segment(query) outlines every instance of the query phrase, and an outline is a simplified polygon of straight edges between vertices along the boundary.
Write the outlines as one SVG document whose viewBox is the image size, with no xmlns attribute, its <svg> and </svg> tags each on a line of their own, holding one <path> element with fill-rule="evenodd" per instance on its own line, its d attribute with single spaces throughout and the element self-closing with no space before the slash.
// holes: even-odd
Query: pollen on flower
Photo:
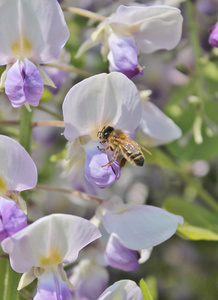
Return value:
<svg viewBox="0 0 218 300">
<path fill-rule="evenodd" d="M 30 41 L 22 34 L 22 38 L 13 43 L 11 46 L 12 51 L 15 57 L 19 57 L 21 59 L 25 57 L 29 57 L 32 49 L 32 45 Z"/>
<path fill-rule="evenodd" d="M 56 250 L 51 248 L 48 256 L 42 256 L 40 259 L 40 266 L 43 268 L 47 268 L 52 266 L 56 266 L 60 264 L 62 262 L 62 258 L 60 253 Z"/>
<path fill-rule="evenodd" d="M 5 194 L 7 190 L 7 186 L 2 176 L 0 176 L 0 194 Z"/>
</svg>

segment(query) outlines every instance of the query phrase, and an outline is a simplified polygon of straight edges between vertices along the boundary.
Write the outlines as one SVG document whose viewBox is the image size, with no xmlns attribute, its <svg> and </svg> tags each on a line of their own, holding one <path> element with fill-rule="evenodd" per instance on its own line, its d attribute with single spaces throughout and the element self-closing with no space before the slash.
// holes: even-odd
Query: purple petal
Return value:
<svg viewBox="0 0 218 300">
<path fill-rule="evenodd" d="M 66 80 L 69 75 L 69 73 L 67 71 L 61 70 L 57 68 L 47 66 L 43 66 L 45 67 L 42 67 L 44 71 L 48 74 L 49 78 L 52 80 L 56 87 L 54 87 L 47 85 L 47 87 L 53 94 L 57 94 L 59 91 L 61 87 L 66 81 Z"/>
<path fill-rule="evenodd" d="M 21 230 L 22 229 L 27 226 L 27 219 L 25 214 L 22 210 L 18 208 L 17 204 L 13 201 L 12 200 L 8 200 L 0 196 L 0 241 L 2 241 L 6 238 Z"/>
<path fill-rule="evenodd" d="M 23 61 L 17 60 L 7 72 L 7 76 L 5 82 L 5 92 L 9 98 L 12 103 L 12 106 L 17 107 L 22 106 L 26 102 L 34 106 L 38 105 L 44 89 L 43 85 L 43 81 L 40 73 L 36 66 L 32 62 L 27 59 Z"/>
<path fill-rule="evenodd" d="M 109 159 L 107 154 L 99 151 L 96 146 L 96 148 L 89 149 L 86 153 L 85 164 L 84 168 L 85 172 L 85 175 L 88 181 L 99 188 L 106 188 L 110 186 L 113 182 L 119 179 L 120 175 L 120 166 L 118 161 L 116 161 L 112 164 L 108 166 L 102 167 L 105 165 L 109 162 Z"/>
<path fill-rule="evenodd" d="M 42 276 L 39 277 L 39 283 L 37 288 L 37 292 L 34 298 L 34 300 L 62 300 L 72 300 L 72 299 L 68 285 L 63 281 L 58 273 L 48 273 L 44 272 Z"/>
<path fill-rule="evenodd" d="M 210 34 L 209 39 L 209 44 L 214 47 L 217 47 L 218 49 L 218 21 L 213 27 L 209 29 Z"/>
<path fill-rule="evenodd" d="M 133 37 L 119 38 L 114 34 L 110 36 L 109 43 L 110 47 L 110 51 L 108 55 L 108 59 L 110 63 L 109 70 L 110 68 L 110 72 L 116 71 L 124 74 L 129 78 L 131 78 L 138 75 L 143 75 L 144 73 L 138 63 L 138 53 Z"/>
<path fill-rule="evenodd" d="M 87 259 L 80 261 L 80 262 L 77 266 L 73 268 L 73 272 L 69 279 L 69 280 L 73 285 L 75 288 L 71 293 L 77 296 L 74 298 L 78 299 L 81 299 L 96 300 L 106 288 L 109 280 L 109 274 L 106 268 L 105 268 L 98 264 L 93 260 L 88 260 Z"/>
<path fill-rule="evenodd" d="M 120 269 L 126 271 L 133 271 L 138 269 L 139 263 L 138 265 L 138 260 L 140 256 L 138 251 L 132 250 L 127 248 L 120 244 L 119 240 L 113 235 L 111 235 L 107 245 L 105 253 L 105 257 L 109 265 L 115 268 Z"/>
</svg>

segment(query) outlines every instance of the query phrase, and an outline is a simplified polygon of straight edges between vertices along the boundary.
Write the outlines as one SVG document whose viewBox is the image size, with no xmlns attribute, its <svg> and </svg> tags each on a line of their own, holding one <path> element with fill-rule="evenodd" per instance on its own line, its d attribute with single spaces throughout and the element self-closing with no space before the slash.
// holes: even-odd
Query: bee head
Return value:
<svg viewBox="0 0 218 300">
<path fill-rule="evenodd" d="M 110 126 L 109 126 L 105 128 L 102 133 L 102 136 L 104 140 L 108 140 L 106 139 L 108 138 L 110 133 L 114 130 L 114 128 Z"/>
<path fill-rule="evenodd" d="M 106 141 L 109 135 L 114 129 L 113 127 L 109 126 L 105 128 L 104 126 L 102 130 L 98 132 L 97 136 L 101 139 L 104 139 L 102 140 Z"/>
</svg>

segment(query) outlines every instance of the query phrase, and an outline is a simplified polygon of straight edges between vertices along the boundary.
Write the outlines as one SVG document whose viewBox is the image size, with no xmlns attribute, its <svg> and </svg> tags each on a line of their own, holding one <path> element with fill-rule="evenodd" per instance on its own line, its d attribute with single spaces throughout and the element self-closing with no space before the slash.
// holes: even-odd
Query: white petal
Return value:
<svg viewBox="0 0 218 300">
<path fill-rule="evenodd" d="M 168 239 L 174 234 L 178 227 L 178 223 L 183 224 L 183 217 L 172 214 L 160 208 L 152 206 L 144 205 L 139 205 L 128 209 L 122 212 L 114 213 L 106 213 L 103 217 L 103 223 L 106 230 L 110 233 L 114 233 L 115 235 L 125 247 L 134 250 L 140 250 L 158 245 Z"/>
<path fill-rule="evenodd" d="M 63 113 L 65 125 L 65 129 L 64 134 L 67 139 L 72 141 L 80 136 L 91 136 L 93 140 L 98 140 L 97 136 L 97 132 L 105 126 L 111 125 L 117 128 L 131 132 L 134 131 L 139 124 L 141 117 L 141 102 L 138 91 L 132 81 L 130 80 L 124 75 L 120 73 L 112 72 L 113 73 L 93 76 L 73 86 L 66 96 L 63 105 Z"/>
<path fill-rule="evenodd" d="M 0 64 L 6 64 L 13 61 L 18 56 L 21 58 L 26 57 L 35 62 L 42 63 L 51 61 L 57 58 L 61 49 L 68 39 L 69 33 L 64 17 L 63 13 L 57 1 L 49 0 L 1 0 L 0 5 L 0 38 L 1 42 L 0 49 Z"/>
<path fill-rule="evenodd" d="M 141 289 L 137 286 L 135 282 L 130 280 L 121 280 L 116 282 L 105 290 L 104 292 L 97 300 L 123 300 L 143 300 L 143 297 Z"/>
<path fill-rule="evenodd" d="M 3 251 L 10 254 L 10 260 L 12 268 L 17 272 L 26 272 L 34 266 L 46 269 L 45 261 L 47 260 L 48 268 L 52 266 L 56 266 L 63 262 L 67 263 L 72 262 L 76 259 L 80 250 L 88 244 L 101 236 L 101 235 L 97 228 L 90 222 L 80 217 L 62 214 L 55 214 L 41 218 L 16 234 L 15 234 L 10 238 L 5 239 L 2 243 Z"/>
<path fill-rule="evenodd" d="M 170 142 L 181 137 L 182 133 L 180 128 L 167 116 L 156 106 L 150 102 L 146 100 L 143 104 L 143 108 L 142 117 L 141 121 L 140 126 L 143 132 L 146 136 L 146 138 L 145 142 L 147 145 L 154 146 L 165 144 Z"/>
<path fill-rule="evenodd" d="M 0 166 L 1 164 L 0 172 L 0 176 L 6 184 L 8 192 L 9 193 L 13 191 L 21 191 L 29 189 L 34 188 L 37 182 L 37 170 L 35 164 L 30 156 L 24 148 L 16 141 L 4 135 L 0 135 Z"/>
<path fill-rule="evenodd" d="M 140 50 L 144 53 L 150 53 L 157 50 L 162 49 L 167 49 L 169 50 L 175 47 L 178 43 L 180 41 L 182 29 L 182 23 L 183 19 L 180 13 L 179 9 L 168 6 L 161 5 L 159 6 L 150 6 L 146 7 L 136 6 L 120 6 L 113 17 L 109 21 L 114 31 L 120 33 L 124 35 L 132 34 Z"/>
</svg>

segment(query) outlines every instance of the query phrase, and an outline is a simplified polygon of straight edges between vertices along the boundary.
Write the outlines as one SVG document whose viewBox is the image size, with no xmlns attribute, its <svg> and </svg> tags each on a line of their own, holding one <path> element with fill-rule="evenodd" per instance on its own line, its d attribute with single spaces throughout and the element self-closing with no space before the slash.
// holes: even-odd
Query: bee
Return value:
<svg viewBox="0 0 218 300">
<path fill-rule="evenodd" d="M 138 166 L 143 166 L 145 159 L 144 155 L 141 150 L 142 149 L 143 149 L 150 154 L 151 154 L 147 149 L 141 146 L 136 142 L 133 140 L 124 132 L 122 130 L 116 129 L 110 126 L 106 126 L 108 127 L 103 127 L 103 129 L 97 133 L 97 137 L 99 137 L 100 141 L 101 139 L 100 144 L 108 143 L 106 148 L 100 148 L 98 145 L 97 148 L 101 151 L 106 151 L 109 149 L 114 152 L 114 154 L 112 158 L 106 165 L 102 166 L 103 167 L 111 165 L 117 158 L 121 153 L 123 157 L 120 163 L 120 167 L 123 168 L 127 160 L 128 161 L 133 165 Z"/>
</svg>

